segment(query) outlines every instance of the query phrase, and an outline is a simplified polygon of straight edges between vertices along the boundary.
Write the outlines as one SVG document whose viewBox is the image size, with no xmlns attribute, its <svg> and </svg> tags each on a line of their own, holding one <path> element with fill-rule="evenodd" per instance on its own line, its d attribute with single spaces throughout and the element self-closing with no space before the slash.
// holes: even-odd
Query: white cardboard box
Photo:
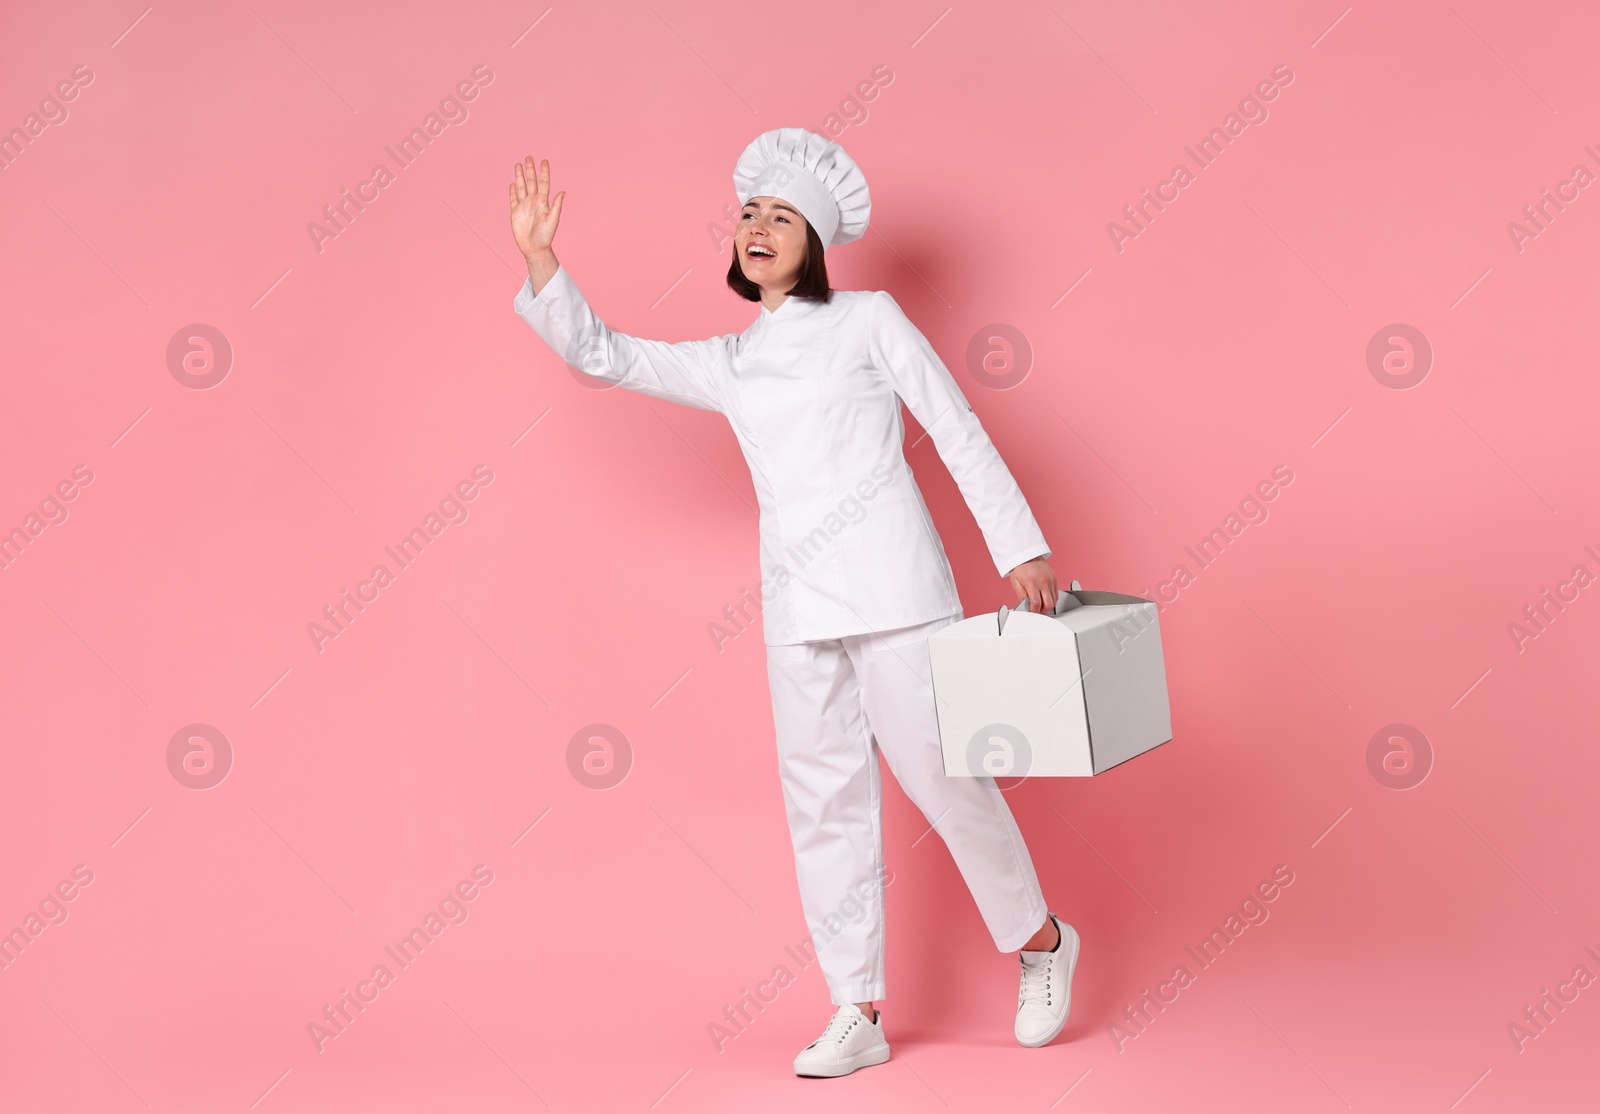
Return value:
<svg viewBox="0 0 1600 1114">
<path fill-rule="evenodd" d="M 1140 597 L 1081 589 L 1075 580 L 1048 616 L 1006 608 L 951 624 L 928 639 L 946 776 L 1093 776 L 1172 739 L 1171 722 L 1156 604 Z"/>
</svg>

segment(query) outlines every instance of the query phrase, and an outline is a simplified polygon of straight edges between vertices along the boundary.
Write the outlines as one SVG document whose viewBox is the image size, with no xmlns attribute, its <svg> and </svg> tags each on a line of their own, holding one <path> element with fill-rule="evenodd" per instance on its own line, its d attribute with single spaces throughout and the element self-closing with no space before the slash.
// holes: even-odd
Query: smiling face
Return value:
<svg viewBox="0 0 1600 1114">
<path fill-rule="evenodd" d="M 735 238 L 738 259 L 745 278 L 767 291 L 788 292 L 798 280 L 805 260 L 807 247 L 806 222 L 797 209 L 782 199 L 762 196 L 750 199 L 742 209 Z"/>
</svg>

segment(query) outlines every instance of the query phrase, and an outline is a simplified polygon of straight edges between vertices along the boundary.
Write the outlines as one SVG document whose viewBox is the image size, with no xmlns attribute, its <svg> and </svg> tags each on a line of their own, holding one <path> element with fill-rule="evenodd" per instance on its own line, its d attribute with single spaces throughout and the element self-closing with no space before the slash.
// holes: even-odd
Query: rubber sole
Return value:
<svg viewBox="0 0 1600 1114">
<path fill-rule="evenodd" d="M 890 1058 L 890 1049 L 887 1043 L 863 1051 L 843 1060 L 811 1066 L 804 1069 L 798 1064 L 794 1065 L 796 1075 L 806 1077 L 832 1078 L 847 1075 L 860 1068 L 882 1064 Z"/>
<path fill-rule="evenodd" d="M 1067 952 L 1064 982 L 1066 997 L 1066 1007 L 1054 1027 L 1041 1037 L 1026 1041 L 1018 1038 L 1020 1044 L 1024 1047 L 1037 1048 L 1048 1044 L 1058 1036 L 1070 1014 L 1071 983 L 1080 949 L 1081 941 L 1077 932 L 1071 925 L 1058 921 L 1062 930 L 1062 945 Z M 1065 936 L 1066 931 L 1072 931 L 1070 939 Z"/>
</svg>

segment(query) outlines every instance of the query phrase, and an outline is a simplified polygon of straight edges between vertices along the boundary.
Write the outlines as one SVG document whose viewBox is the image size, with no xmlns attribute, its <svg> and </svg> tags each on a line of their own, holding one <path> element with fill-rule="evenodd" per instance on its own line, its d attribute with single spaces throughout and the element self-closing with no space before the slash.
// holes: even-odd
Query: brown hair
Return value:
<svg viewBox="0 0 1600 1114">
<path fill-rule="evenodd" d="M 810 222 L 806 222 L 806 257 L 795 285 L 787 292 L 791 296 L 828 303 L 831 297 L 824 259 L 824 247 Z M 735 293 L 749 301 L 760 301 L 761 288 L 743 275 L 736 243 L 726 283 Z"/>
</svg>

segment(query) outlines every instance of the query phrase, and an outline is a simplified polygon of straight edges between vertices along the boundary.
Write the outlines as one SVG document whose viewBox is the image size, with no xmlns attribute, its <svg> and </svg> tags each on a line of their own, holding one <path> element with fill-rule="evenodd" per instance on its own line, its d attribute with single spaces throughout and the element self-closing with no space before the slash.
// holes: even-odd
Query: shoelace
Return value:
<svg viewBox="0 0 1600 1114">
<path fill-rule="evenodd" d="M 814 1044 L 819 1044 L 834 1041 L 842 1042 L 856 1023 L 865 1019 L 863 1015 L 850 1015 L 841 1010 L 832 1017 L 824 1032 Z"/>
<path fill-rule="evenodd" d="M 1053 964 L 1053 957 L 1036 966 L 1023 965 L 1018 1008 L 1031 1003 L 1049 1005 L 1051 1001 L 1050 986 Z"/>
</svg>

